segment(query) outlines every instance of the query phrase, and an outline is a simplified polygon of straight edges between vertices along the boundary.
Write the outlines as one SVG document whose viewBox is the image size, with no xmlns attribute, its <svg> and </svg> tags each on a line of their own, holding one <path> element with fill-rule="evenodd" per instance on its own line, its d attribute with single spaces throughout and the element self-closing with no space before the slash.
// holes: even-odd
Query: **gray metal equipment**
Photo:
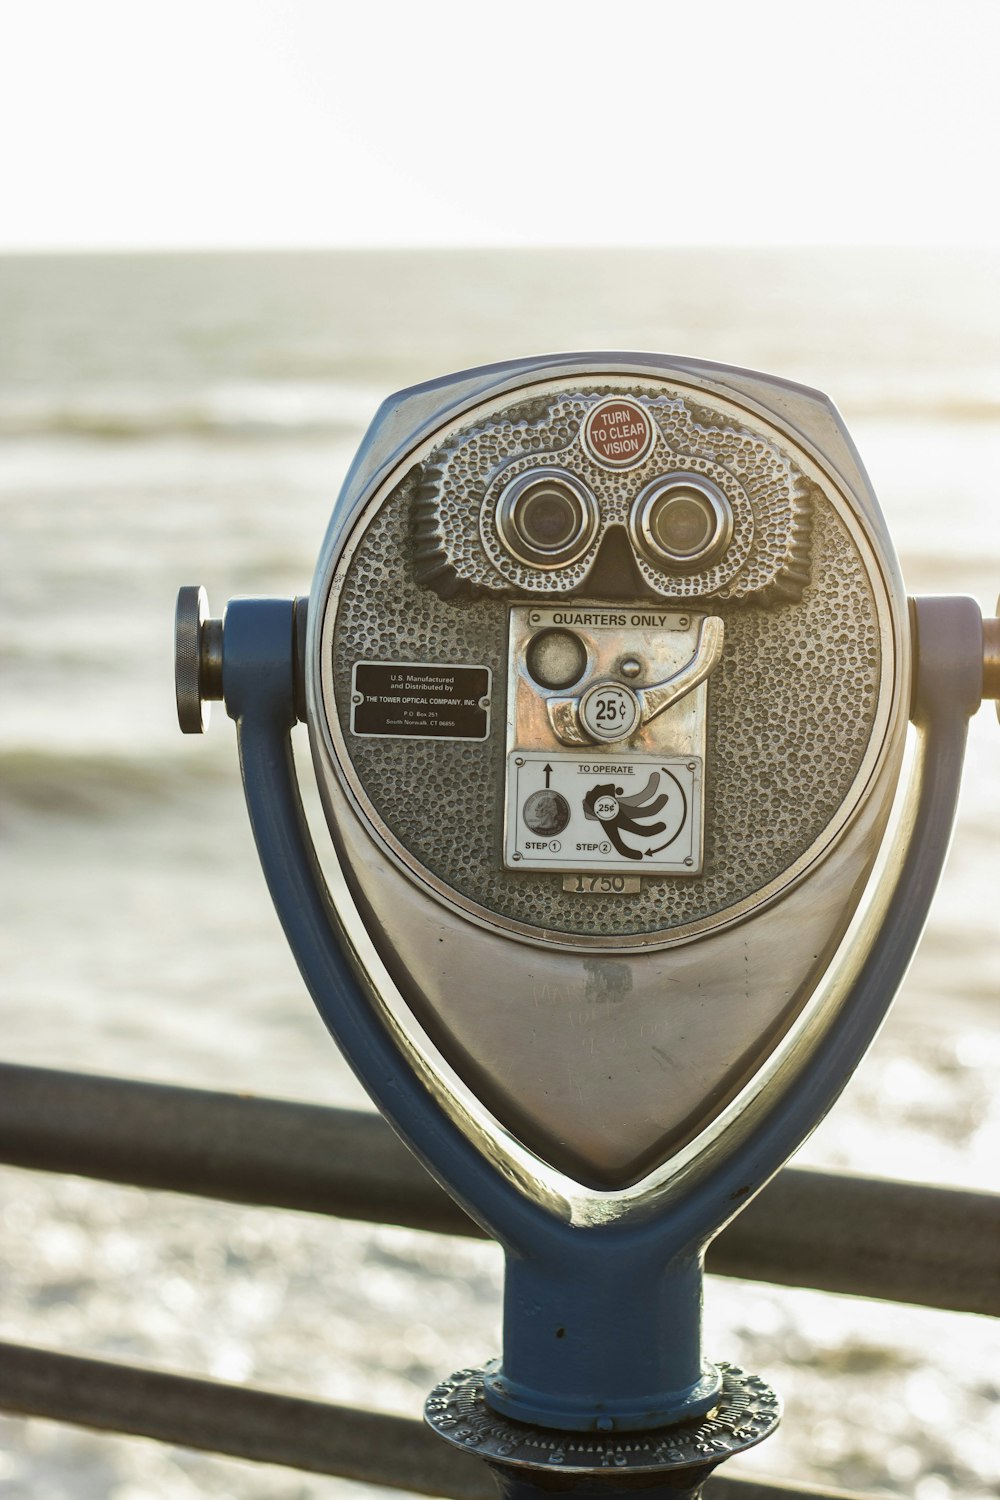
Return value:
<svg viewBox="0 0 1000 1500">
<path fill-rule="evenodd" d="M 207 699 L 224 696 L 238 727 L 249 808 L 273 896 L 319 1009 L 378 1105 L 440 1180 L 506 1248 L 504 1356 L 441 1385 L 427 1405 L 432 1426 L 491 1461 L 505 1491 L 546 1487 L 554 1471 L 607 1492 L 610 1481 L 695 1495 L 714 1463 L 764 1437 L 777 1421 L 777 1399 L 759 1379 L 703 1359 L 699 1333 L 704 1246 L 784 1162 L 839 1094 L 877 1029 L 916 944 L 948 844 L 969 714 L 1000 689 L 1000 627 L 967 599 L 907 600 L 891 541 L 859 459 L 833 406 L 819 393 L 750 371 L 652 355 L 586 354 L 527 360 L 464 373 L 392 396 L 374 420 L 333 514 L 308 602 L 234 600 L 223 624 L 209 619 L 202 591 L 182 590 L 178 613 L 178 706 L 183 729 L 201 730 Z M 327 821 L 350 894 L 335 909 L 323 887 L 292 779 L 288 735 L 304 717 Z"/>
</svg>

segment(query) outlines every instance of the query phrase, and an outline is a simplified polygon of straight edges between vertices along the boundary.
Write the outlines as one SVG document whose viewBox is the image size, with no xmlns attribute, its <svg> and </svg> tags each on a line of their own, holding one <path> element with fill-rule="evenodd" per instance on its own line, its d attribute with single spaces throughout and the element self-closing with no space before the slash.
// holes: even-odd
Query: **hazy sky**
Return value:
<svg viewBox="0 0 1000 1500">
<path fill-rule="evenodd" d="M 578 0 L 465 0 L 341 4 L 322 0 L 0 0 L 0 248 L 196 245 L 845 243 L 1000 244 L 1000 0 L 688 0 Z"/>
</svg>

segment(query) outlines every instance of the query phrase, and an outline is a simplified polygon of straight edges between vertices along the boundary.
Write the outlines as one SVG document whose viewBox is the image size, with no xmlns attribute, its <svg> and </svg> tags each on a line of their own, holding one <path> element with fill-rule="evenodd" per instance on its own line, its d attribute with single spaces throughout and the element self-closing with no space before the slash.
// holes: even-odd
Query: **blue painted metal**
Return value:
<svg viewBox="0 0 1000 1500">
<path fill-rule="evenodd" d="M 486 1380 L 490 1404 L 521 1419 L 563 1429 L 648 1429 L 691 1418 L 713 1405 L 719 1374 L 701 1356 L 702 1261 L 706 1244 L 773 1175 L 831 1107 L 868 1047 L 913 955 L 947 851 L 959 788 L 968 717 L 979 706 L 982 678 L 982 626 L 978 607 L 969 599 L 916 600 L 911 617 L 919 651 L 911 714 L 918 731 L 917 794 L 908 851 L 883 928 L 834 1027 L 800 1074 L 792 1094 L 737 1143 L 716 1168 L 646 1219 L 575 1227 L 528 1199 L 482 1157 L 411 1072 L 366 995 L 366 982 L 322 878 L 302 808 L 292 758 L 290 731 L 296 721 L 293 676 L 294 604 L 289 600 L 235 600 L 229 605 L 224 634 L 223 685 L 227 710 L 236 721 L 247 804 L 264 872 L 284 930 L 315 1003 L 352 1067 L 386 1118 L 453 1197 L 504 1247 L 507 1262 L 502 1366 Z"/>
</svg>

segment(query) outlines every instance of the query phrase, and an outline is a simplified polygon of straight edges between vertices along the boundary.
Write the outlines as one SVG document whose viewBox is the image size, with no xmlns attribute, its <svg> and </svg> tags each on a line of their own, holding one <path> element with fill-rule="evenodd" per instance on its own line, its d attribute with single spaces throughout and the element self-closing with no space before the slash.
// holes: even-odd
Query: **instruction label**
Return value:
<svg viewBox="0 0 1000 1500">
<path fill-rule="evenodd" d="M 505 864 L 513 869 L 587 870 L 609 872 L 699 874 L 702 868 L 701 808 L 702 761 L 698 758 L 582 758 L 578 753 L 517 751 L 508 757 Z"/>
</svg>

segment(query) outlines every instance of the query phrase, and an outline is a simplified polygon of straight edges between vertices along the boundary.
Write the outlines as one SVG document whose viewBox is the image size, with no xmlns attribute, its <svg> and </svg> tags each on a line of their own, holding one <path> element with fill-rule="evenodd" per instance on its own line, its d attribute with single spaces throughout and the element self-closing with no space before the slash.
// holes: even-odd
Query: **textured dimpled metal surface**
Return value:
<svg viewBox="0 0 1000 1500">
<path fill-rule="evenodd" d="M 789 522 L 760 523 L 744 555 L 759 558 L 750 582 L 745 570 L 727 584 L 713 572 L 712 610 L 725 621 L 725 652 L 710 681 L 704 875 L 644 877 L 638 894 L 573 896 L 556 874 L 504 871 L 502 853 L 503 735 L 482 743 L 358 738 L 349 733 L 351 673 L 358 660 L 445 662 L 488 666 L 493 672 L 493 723 L 504 723 L 508 600 L 472 589 L 444 598 L 417 578 L 411 561 L 400 571 L 398 558 L 410 558 L 429 484 L 440 486 L 440 450 L 429 465 L 415 467 L 387 498 L 353 551 L 338 602 L 333 648 L 333 676 L 341 734 L 363 794 L 409 857 L 461 896 L 513 923 L 570 935 L 628 938 L 668 932 L 725 912 L 777 880 L 817 842 L 853 792 L 877 716 L 881 670 L 878 607 L 857 545 L 832 504 L 775 443 L 738 431 L 726 415 L 718 415 L 713 429 L 726 438 L 727 463 L 761 461 L 764 475 L 746 488 L 808 494 L 811 517 L 809 576 L 797 600 L 768 588 L 790 544 Z M 494 484 L 496 466 L 516 464 L 553 403 L 541 397 L 495 419 L 485 480 L 449 491 L 448 504 L 480 513 L 485 485 Z M 577 433 L 587 399 L 564 396 L 544 442 L 550 451 Z M 665 397 L 657 419 L 673 421 L 672 433 L 707 413 Z M 603 474 L 600 486 L 645 483 L 645 467 L 623 474 Z M 695 590 L 698 576 L 677 579 L 678 596 Z M 458 453 L 466 439 L 457 433 L 447 451 Z"/>
</svg>

